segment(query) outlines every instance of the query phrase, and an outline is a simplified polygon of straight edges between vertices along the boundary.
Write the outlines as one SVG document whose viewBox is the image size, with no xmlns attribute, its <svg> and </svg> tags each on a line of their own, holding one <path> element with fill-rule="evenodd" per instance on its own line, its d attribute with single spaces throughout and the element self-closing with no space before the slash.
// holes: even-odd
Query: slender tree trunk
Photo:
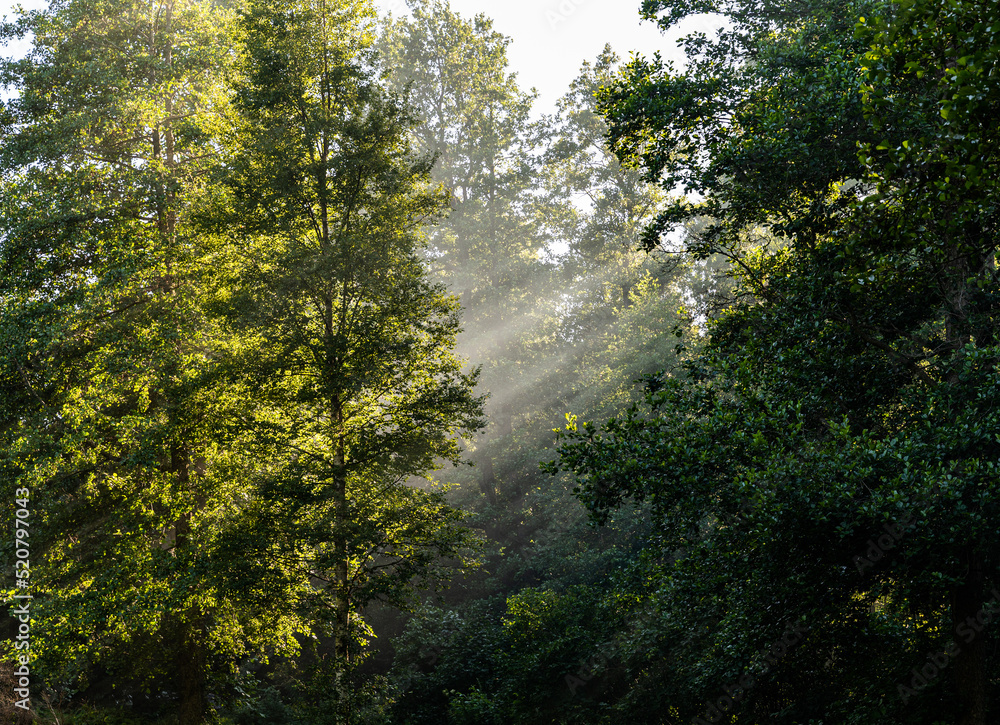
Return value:
<svg viewBox="0 0 1000 725">
<path fill-rule="evenodd" d="M 204 721 L 206 676 L 205 627 L 204 614 L 193 608 L 179 614 L 179 626 L 177 630 L 176 655 L 180 702 L 179 713 L 179 725 L 200 725 Z M 163 100 L 163 160 L 166 171 L 162 192 L 161 211 L 158 215 L 159 227 L 163 241 L 172 249 L 177 225 L 175 176 L 176 164 L 174 135 L 172 129 L 173 103 L 172 90 L 168 90 Z M 187 447 L 178 445 L 171 450 L 171 469 L 178 475 L 179 488 L 194 495 L 190 474 L 191 452 Z M 190 546 L 191 514 L 184 514 L 175 524 L 177 553 L 181 554 Z M 165 65 L 169 70 L 172 66 L 172 20 L 173 2 L 168 2 L 165 9 L 164 28 L 168 35 L 163 54 Z M 172 270 L 172 260 L 167 256 L 167 277 L 164 284 L 165 292 L 171 295 L 176 293 Z M 156 142 L 154 152 L 159 155 L 159 128 L 155 134 Z M 177 349 L 179 358 L 183 351 Z"/>
<path fill-rule="evenodd" d="M 503 437 L 512 435 L 512 422 L 513 416 L 511 406 L 505 403 L 498 407 L 497 414 L 497 424 L 498 434 Z"/>
<path fill-rule="evenodd" d="M 334 635 L 335 670 L 334 683 L 338 725 L 348 725 L 350 721 L 349 690 L 347 679 L 347 670 L 349 665 L 350 623 L 349 572 L 348 561 L 349 556 L 347 530 L 349 519 L 348 503 L 346 491 L 346 459 L 344 443 L 340 429 L 343 415 L 339 398 L 334 397 L 331 407 L 331 417 L 336 471 L 333 483 L 335 566 L 333 574 L 335 592 L 334 617 L 335 630 Z"/>
<path fill-rule="evenodd" d="M 175 643 L 175 660 L 177 671 L 180 697 L 179 718 L 180 725 L 199 725 L 203 722 L 205 711 L 205 692 L 206 672 L 204 626 L 204 615 L 195 608 L 176 614 L 177 627 L 173 631 L 177 639 Z M 171 451 L 171 470 L 177 475 L 180 486 L 183 490 L 191 490 L 190 469 L 190 457 L 188 451 L 181 446 L 175 446 Z M 175 524 L 176 537 L 175 550 L 179 557 L 190 546 L 191 516 L 187 514 L 180 517 Z"/>
<path fill-rule="evenodd" d="M 481 470 L 480 479 L 480 486 L 481 490 L 486 497 L 489 504 L 495 507 L 497 503 L 496 480 L 494 471 L 492 458 L 487 454 L 483 453 L 477 460 Z"/>
<path fill-rule="evenodd" d="M 983 608 L 984 580 L 981 555 L 971 551 L 968 556 L 968 570 L 964 582 L 953 592 L 952 605 L 952 619 L 954 628 L 964 625 L 963 631 L 973 631 L 976 635 L 971 642 L 964 642 L 959 645 L 961 649 L 955 660 L 955 675 L 961 710 L 959 725 L 986 725 L 987 707 L 985 652 L 985 631 L 979 631 L 980 625 L 976 620 Z"/>
</svg>

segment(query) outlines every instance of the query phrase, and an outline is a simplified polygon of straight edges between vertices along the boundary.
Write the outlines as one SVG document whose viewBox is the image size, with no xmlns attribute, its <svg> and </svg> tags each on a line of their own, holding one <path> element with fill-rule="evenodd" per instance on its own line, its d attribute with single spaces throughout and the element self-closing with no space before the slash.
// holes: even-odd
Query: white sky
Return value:
<svg viewBox="0 0 1000 725">
<path fill-rule="evenodd" d="M 14 16 L 13 9 L 18 6 L 24 7 L 26 9 L 40 9 L 46 7 L 48 3 L 44 0 L 0 0 L 0 18 L 6 17 L 9 20 L 13 20 Z M 28 48 L 23 44 L 12 44 L 5 48 L 0 44 L 0 48 L 5 56 L 22 55 Z"/>
<path fill-rule="evenodd" d="M 513 39 L 507 50 L 511 70 L 517 73 L 520 85 L 526 90 L 534 86 L 539 93 L 535 112 L 553 112 L 556 101 L 564 94 L 585 60 L 593 61 L 608 42 L 624 61 L 632 50 L 649 57 L 658 49 L 664 59 L 673 60 L 678 67 L 683 66 L 684 56 L 676 47 L 676 38 L 696 30 L 712 31 L 717 25 L 707 16 L 687 21 L 664 37 L 654 23 L 640 20 L 640 0 L 456 0 L 450 0 L 452 9 L 468 19 L 480 12 L 493 19 L 495 29 Z M 398 16 L 407 12 L 404 0 L 375 0 L 375 4 L 384 12 L 388 11 Z"/>
<path fill-rule="evenodd" d="M 469 19 L 479 12 L 493 18 L 495 29 L 513 39 L 507 51 L 511 70 L 517 73 L 520 84 L 525 90 L 534 87 L 540 92 L 535 108 L 536 113 L 549 113 L 577 75 L 583 61 L 595 59 L 607 42 L 625 60 L 633 50 L 650 57 L 658 49 L 665 59 L 671 59 L 680 67 L 684 60 L 676 46 L 676 37 L 698 29 L 709 30 L 716 26 L 707 16 L 689 20 L 665 37 L 653 23 L 639 20 L 639 0 L 456 0 L 451 0 L 452 9 Z M 45 7 L 45 0 L 0 0 L 0 15 L 11 15 L 11 9 L 18 3 L 28 8 Z M 379 10 L 397 15 L 406 13 L 405 0 L 374 0 Z M 5 54 L 19 55 L 23 49 L 8 47 Z"/>
</svg>

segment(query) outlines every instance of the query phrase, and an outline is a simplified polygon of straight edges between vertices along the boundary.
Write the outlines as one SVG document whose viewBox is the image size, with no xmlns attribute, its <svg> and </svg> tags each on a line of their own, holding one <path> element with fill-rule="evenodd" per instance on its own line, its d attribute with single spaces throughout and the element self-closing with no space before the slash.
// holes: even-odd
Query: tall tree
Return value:
<svg viewBox="0 0 1000 725">
<path fill-rule="evenodd" d="M 357 612 L 375 598 L 402 605 L 415 583 L 443 578 L 470 543 L 457 512 L 446 505 L 441 494 L 412 483 L 444 460 L 459 463 L 458 435 L 469 435 L 482 425 L 482 400 L 474 395 L 477 371 L 467 372 L 452 351 L 459 328 L 458 301 L 429 279 L 422 257 L 425 225 L 439 216 L 447 198 L 429 181 L 430 159 L 413 154 L 408 139 L 413 120 L 398 100 L 379 86 L 366 58 L 372 12 L 367 2 L 325 0 L 290 3 L 265 0 L 251 4 L 240 20 L 241 61 L 234 90 L 234 120 L 226 142 L 227 193 L 217 199 L 213 212 L 230 244 L 227 251 L 230 326 L 256 341 L 246 349 L 243 363 L 261 383 L 260 408 L 254 424 L 273 450 L 272 469 L 258 481 L 264 516 L 276 522 L 273 542 L 312 590 L 311 616 L 329 629 L 333 642 L 337 723 L 351 719 L 346 672 L 354 651 L 352 640 L 364 628 Z"/>
<path fill-rule="evenodd" d="M 459 602 L 456 595 L 446 609 L 427 607 L 409 622 L 397 648 L 396 670 L 409 688 L 396 703 L 396 711 L 411 722 L 620 722 L 629 712 L 608 702 L 608 692 L 636 678 L 648 686 L 663 670 L 650 667 L 644 648 L 651 628 L 642 620 L 641 567 L 637 567 L 650 532 L 644 507 L 629 508 L 602 530 L 588 526 L 585 511 L 573 497 L 571 476 L 552 479 L 539 475 L 538 463 L 551 457 L 552 428 L 562 423 L 567 410 L 602 419 L 643 396 L 637 377 L 676 366 L 676 338 L 661 333 L 683 322 L 675 265 L 668 266 L 665 255 L 650 256 L 639 248 L 641 233 L 662 202 L 663 191 L 641 180 L 638 170 L 624 168 L 606 146 L 604 121 L 596 112 L 596 90 L 614 76 L 618 58 L 607 48 L 595 62 L 585 64 L 558 106 L 559 115 L 544 120 L 544 146 L 535 192 L 547 208 L 545 226 L 564 246 L 556 258 L 560 307 L 551 314 L 555 324 L 549 344 L 538 349 L 538 362 L 548 370 L 544 385 L 528 385 L 515 432 L 492 443 L 496 471 L 507 479 L 506 491 L 521 490 L 522 498 L 505 500 L 488 527 L 501 550 L 487 561 L 493 578 L 482 587 L 497 594 Z M 584 686 L 596 673 L 577 675 L 585 669 L 600 668 L 603 682 Z M 649 705 L 650 719 L 661 716 L 658 699 Z"/>
<path fill-rule="evenodd" d="M 543 360 L 551 342 L 560 293 L 554 291 L 554 267 L 545 250 L 551 239 L 533 186 L 539 167 L 540 128 L 529 120 L 532 97 L 518 86 L 516 75 L 509 71 L 506 49 L 510 39 L 497 32 L 484 14 L 465 19 L 442 0 L 417 0 L 410 4 L 412 15 L 388 23 L 378 48 L 391 87 L 404 94 L 421 119 L 413 134 L 419 149 L 437 156 L 432 175 L 451 192 L 451 214 L 432 234 L 429 255 L 436 273 L 461 297 L 466 325 L 458 350 L 483 365 L 482 388 L 491 395 L 487 408 L 492 424 L 474 446 L 481 494 L 491 503 L 523 494 L 513 478 L 495 470 L 501 448 L 515 435 L 516 421 L 524 421 L 534 408 L 533 399 L 552 371 Z"/>
<path fill-rule="evenodd" d="M 0 154 L 4 184 L 0 222 L 2 374 L 3 490 L 26 487 L 31 491 L 36 671 L 51 685 L 99 693 L 108 674 L 127 696 L 174 691 L 182 724 L 202 722 L 211 661 L 223 672 L 247 652 L 294 651 L 296 618 L 262 597 L 250 602 L 224 585 L 222 572 L 232 566 L 214 544 L 220 526 L 241 503 L 229 420 L 240 415 L 241 396 L 217 374 L 232 342 L 206 312 L 206 249 L 190 224 L 190 209 L 203 190 L 219 146 L 213 137 L 226 104 L 220 79 L 228 63 L 229 9 L 221 4 L 188 0 L 91 2 L 68 0 L 25 14 L 3 27 L 3 38 L 33 37 L 28 56 L 2 64 L 4 81 L 16 94 L 4 107 L 4 131 Z"/>
<path fill-rule="evenodd" d="M 663 253 L 647 254 L 641 248 L 642 234 L 668 197 L 661 188 L 643 179 L 637 169 L 622 166 L 607 144 L 607 125 L 597 109 L 597 93 L 617 76 L 619 58 L 608 45 L 593 62 L 586 62 L 557 106 L 558 114 L 551 120 L 542 183 L 551 208 L 560 210 L 551 216 L 556 236 L 566 244 L 566 253 L 560 260 L 564 301 L 559 337 L 565 383 L 554 405 L 560 418 L 571 408 L 599 418 L 607 411 L 620 409 L 636 398 L 636 379 L 672 366 L 674 342 L 650 331 L 680 323 L 677 312 L 683 303 L 676 278 L 681 266 L 676 256 Z"/>
<path fill-rule="evenodd" d="M 996 7 L 981 8 L 975 3 L 924 2 L 898 3 L 893 12 L 874 16 L 870 26 L 862 19 L 859 35 L 870 42 L 863 92 L 866 114 L 883 140 L 870 144 L 861 156 L 876 193 L 866 200 L 866 210 L 911 254 L 910 264 L 929 272 L 922 285 L 932 291 L 932 305 L 917 338 L 920 348 L 891 333 L 882 335 L 896 357 L 926 368 L 927 404 L 936 412 L 937 437 L 964 428 L 970 416 L 977 416 L 976 429 L 988 428 L 992 410 L 982 405 L 990 396 L 1000 348 L 1000 278 L 997 273 L 999 209 L 997 203 L 998 175 L 997 114 L 1000 109 L 1000 84 L 995 76 L 1000 57 L 999 11 Z M 992 464 L 1000 453 L 994 439 L 976 434 L 951 440 L 956 467 L 967 483 L 960 498 L 972 502 L 967 531 L 952 554 L 961 569 L 951 575 L 949 609 L 955 630 L 980 616 L 983 596 L 998 580 L 999 554 L 991 535 L 998 513 L 986 493 L 996 484 L 979 467 Z M 997 704 L 990 703 L 991 677 L 986 637 L 977 637 L 956 656 L 955 672 L 963 725 L 987 723 Z"/>
</svg>

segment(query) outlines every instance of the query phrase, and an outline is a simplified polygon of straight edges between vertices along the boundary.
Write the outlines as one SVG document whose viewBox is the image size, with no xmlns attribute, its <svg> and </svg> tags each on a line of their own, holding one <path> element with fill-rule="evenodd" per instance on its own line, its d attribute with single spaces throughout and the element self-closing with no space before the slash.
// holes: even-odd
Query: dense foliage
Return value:
<svg viewBox="0 0 1000 725">
<path fill-rule="evenodd" d="M 692 717 L 700 700 L 712 701 L 723 685 L 762 665 L 761 647 L 777 639 L 788 622 L 804 622 L 809 634 L 780 665 L 780 676 L 738 690 L 747 702 L 724 707 L 738 722 L 988 722 L 997 686 L 993 634 L 979 626 L 997 585 L 997 448 L 996 204 L 990 145 L 996 112 L 994 13 L 972 3 L 907 2 L 895 4 L 836 2 L 773 6 L 735 2 L 724 8 L 731 21 L 716 43 L 692 39 L 697 58 L 683 74 L 640 59 L 602 95 L 616 152 L 643 165 L 647 178 L 697 192 L 704 201 L 668 207 L 646 234 L 651 247 L 676 223 L 699 215 L 712 221 L 686 244 L 693 255 L 722 254 L 733 261 L 738 284 L 731 308 L 713 325 L 711 346 L 682 376 L 651 379 L 648 402 L 604 426 L 572 425 L 565 433 L 559 464 L 581 475 L 583 499 L 598 518 L 628 497 L 650 502 L 665 551 L 678 557 L 662 579 L 672 601 L 691 602 L 677 630 L 701 634 L 672 654 L 698 673 L 677 696 Z M 705 7 L 673 4 L 661 24 Z M 652 16 L 666 4 L 647 2 L 644 10 Z"/>
<path fill-rule="evenodd" d="M 552 114 L 539 116 L 507 64 L 507 39 L 484 14 L 465 19 L 444 0 L 408 0 L 408 14 L 380 19 L 365 0 L 61 0 L 2 25 L 2 39 L 32 38 L 29 55 L 1 65 L 11 95 L 0 112 L 0 472 L 5 527 L 30 533 L 2 540 L 8 602 L 19 578 L 31 581 L 32 704 L 40 721 L 345 725 L 708 723 L 983 725 L 997 719 L 1000 489 L 1000 287 L 997 270 L 1000 8 L 967 0 L 644 0 L 641 13 L 667 30 L 691 15 L 716 13 L 719 32 L 684 37 L 685 68 L 638 56 L 622 67 L 611 47 L 583 66 Z M 12 564 L 26 537 L 31 545 L 30 578 Z M 30 529 L 14 520 L 28 503 Z"/>
<path fill-rule="evenodd" d="M 378 87 L 358 50 L 371 36 L 362 4 L 250 5 L 235 12 L 205 3 L 167 2 L 154 8 L 68 1 L 5 28 L 8 35 L 34 34 L 34 50 L 4 69 L 20 93 L 6 105 L 2 266 L 4 490 L 12 507 L 16 490 L 31 501 L 33 669 L 56 697 L 130 704 L 139 712 L 173 708 L 182 723 L 200 723 L 213 702 L 238 703 L 245 664 L 295 655 L 317 636 L 331 641 L 331 683 L 332 718 L 343 723 L 350 705 L 345 683 L 353 640 L 366 630 L 355 614 L 374 598 L 405 606 L 412 586 L 433 580 L 469 555 L 470 536 L 439 492 L 407 484 L 460 453 L 454 437 L 482 426 L 474 377 L 451 352 L 458 329 L 457 302 L 429 280 L 419 258 L 421 226 L 441 209 L 441 196 L 428 185 L 428 161 L 412 158 L 406 134 L 411 122 L 405 109 Z M 240 52 L 234 57 L 223 50 L 232 39 Z"/>
</svg>

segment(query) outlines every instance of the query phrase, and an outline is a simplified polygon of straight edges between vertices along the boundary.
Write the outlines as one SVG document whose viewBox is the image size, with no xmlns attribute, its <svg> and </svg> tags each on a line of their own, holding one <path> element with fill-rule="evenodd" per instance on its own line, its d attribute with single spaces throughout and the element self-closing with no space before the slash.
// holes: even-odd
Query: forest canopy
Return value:
<svg viewBox="0 0 1000 725">
<path fill-rule="evenodd" d="M 302 725 L 724 723 L 986 725 L 1000 714 L 996 614 L 1000 611 L 1000 344 L 997 246 L 1000 121 L 1000 7 L 967 0 L 643 0 L 638 14 L 668 31 L 689 16 L 713 13 L 719 31 L 684 36 L 685 67 L 608 48 L 585 63 L 551 114 L 539 114 L 506 58 L 509 42 L 485 14 L 465 18 L 444 0 L 408 0 L 408 13 L 381 18 L 368 0 L 52 0 L 45 10 L 15 12 L 0 25 L 0 40 L 28 42 L 27 54 L 0 62 L 6 93 L 0 112 L 0 478 L 5 608 L 0 716 L 5 722 Z"/>
</svg>

